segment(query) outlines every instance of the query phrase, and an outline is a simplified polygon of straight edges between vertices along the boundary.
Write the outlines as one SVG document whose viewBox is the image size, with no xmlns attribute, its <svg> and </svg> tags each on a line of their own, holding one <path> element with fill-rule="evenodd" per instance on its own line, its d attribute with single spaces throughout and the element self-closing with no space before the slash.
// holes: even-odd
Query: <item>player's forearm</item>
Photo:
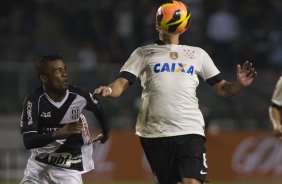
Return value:
<svg viewBox="0 0 282 184">
<path fill-rule="evenodd" d="M 94 112 L 95 116 L 98 120 L 100 124 L 102 131 L 103 135 L 108 135 L 109 131 L 110 131 L 109 127 L 108 122 L 103 109 L 101 105 L 98 105 L 98 107 Z"/>
<path fill-rule="evenodd" d="M 217 83 L 214 87 L 214 89 L 218 95 L 223 96 L 232 96 L 238 94 L 244 87 L 240 84 L 237 82 L 231 82 L 223 80 L 224 81 L 221 81 L 218 85 Z"/>
<path fill-rule="evenodd" d="M 128 81 L 125 79 L 123 78 L 119 78 L 115 80 L 115 81 L 108 85 L 111 89 L 112 90 L 110 96 L 113 97 L 118 97 L 122 95 L 122 94 L 128 86 Z"/>
<path fill-rule="evenodd" d="M 281 117 L 280 112 L 277 108 L 270 106 L 269 109 L 269 117 L 273 125 L 273 128 L 275 128 L 279 126 L 281 122 Z"/>
<path fill-rule="evenodd" d="M 111 94 L 108 96 L 113 97 L 120 97 L 122 95 L 123 91 L 123 90 L 120 86 L 112 85 L 114 84 L 109 84 L 108 87 L 110 87 L 111 90 Z"/>
<path fill-rule="evenodd" d="M 45 146 L 50 143 L 56 140 L 55 139 L 51 134 L 44 134 L 30 133 L 26 133 L 28 134 L 23 134 L 23 139 L 24 145 L 26 149 L 30 149 L 37 148 Z"/>
<path fill-rule="evenodd" d="M 107 120 L 106 122 L 104 118 L 100 119 L 102 118 L 99 119 L 97 116 L 98 121 L 99 120 L 102 131 L 102 134 L 106 136 L 108 135 L 110 130 L 108 125 Z"/>
</svg>

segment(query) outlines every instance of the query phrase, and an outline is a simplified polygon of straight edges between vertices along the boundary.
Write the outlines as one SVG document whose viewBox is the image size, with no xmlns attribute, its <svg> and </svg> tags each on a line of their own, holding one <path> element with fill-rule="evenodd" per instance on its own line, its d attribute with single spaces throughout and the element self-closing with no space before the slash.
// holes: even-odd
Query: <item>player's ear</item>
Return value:
<svg viewBox="0 0 282 184">
<path fill-rule="evenodd" d="M 39 76 L 42 83 L 47 83 L 48 81 L 48 79 L 46 75 L 41 75 Z"/>
</svg>

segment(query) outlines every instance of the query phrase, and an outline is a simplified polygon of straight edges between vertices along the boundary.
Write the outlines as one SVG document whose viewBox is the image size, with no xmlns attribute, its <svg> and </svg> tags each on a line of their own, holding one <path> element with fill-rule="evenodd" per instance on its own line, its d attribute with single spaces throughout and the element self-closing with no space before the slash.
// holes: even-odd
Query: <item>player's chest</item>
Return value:
<svg viewBox="0 0 282 184">
<path fill-rule="evenodd" d="M 46 99 L 44 99 L 40 102 L 38 112 L 38 120 L 39 124 L 41 127 L 50 128 L 54 128 L 58 127 L 59 128 L 63 126 L 64 124 L 78 121 L 81 112 L 85 106 L 86 102 L 84 99 L 77 98 L 74 96 L 70 96 L 64 103 L 59 106 L 57 106 Z"/>
<path fill-rule="evenodd" d="M 171 74 L 180 73 L 184 73 L 187 75 L 192 75 L 196 74 L 201 70 L 199 61 L 195 58 L 191 57 L 186 57 L 188 56 L 184 54 L 186 53 L 175 52 L 171 51 L 166 53 L 160 54 L 156 54 L 155 56 L 147 58 L 147 64 L 146 71 L 152 73 L 150 74 L 156 75 L 166 73 Z"/>
</svg>

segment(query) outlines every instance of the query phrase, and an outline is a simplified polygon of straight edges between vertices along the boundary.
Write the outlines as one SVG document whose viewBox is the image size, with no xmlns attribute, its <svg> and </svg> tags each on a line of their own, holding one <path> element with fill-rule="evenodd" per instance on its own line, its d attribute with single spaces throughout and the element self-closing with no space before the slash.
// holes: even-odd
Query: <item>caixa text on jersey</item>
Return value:
<svg viewBox="0 0 282 184">
<path fill-rule="evenodd" d="M 155 73 L 166 72 L 180 72 L 187 73 L 193 75 L 194 73 L 194 66 L 192 65 L 188 66 L 188 64 L 184 63 L 158 63 L 154 65 L 154 71 Z"/>
</svg>

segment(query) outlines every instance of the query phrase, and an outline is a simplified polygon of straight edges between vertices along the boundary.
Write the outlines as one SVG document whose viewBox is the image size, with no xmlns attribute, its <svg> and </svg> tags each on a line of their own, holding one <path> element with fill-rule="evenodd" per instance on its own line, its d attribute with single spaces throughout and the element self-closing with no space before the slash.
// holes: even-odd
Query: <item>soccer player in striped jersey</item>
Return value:
<svg viewBox="0 0 282 184">
<path fill-rule="evenodd" d="M 180 182 L 187 184 L 200 184 L 206 181 L 207 171 L 207 166 L 205 142 L 205 124 L 203 116 L 199 108 L 198 100 L 196 96 L 196 89 L 199 83 L 198 77 L 203 78 L 205 82 L 209 84 L 216 93 L 221 96 L 231 96 L 236 94 L 250 85 L 257 74 L 251 63 L 247 61 L 242 65 L 237 65 L 237 80 L 234 82 L 227 81 L 221 78 L 219 71 L 206 51 L 198 47 L 184 45 L 179 43 L 179 35 L 185 31 L 189 25 L 191 15 L 186 5 L 179 1 L 173 1 L 160 6 L 156 14 L 156 27 L 159 34 L 159 38 L 154 44 L 138 47 L 131 55 L 120 70 L 120 73 L 116 80 L 106 86 L 101 86 L 95 89 L 94 93 L 104 96 L 117 97 L 121 96 L 128 86 L 134 83 L 139 77 L 142 87 L 141 104 L 136 125 L 136 133 L 140 138 L 141 144 L 157 181 L 156 182 L 160 184 L 173 184 Z"/>
<path fill-rule="evenodd" d="M 92 140 L 90 136 L 87 122 L 82 113 L 85 110 L 92 112 L 99 122 L 101 126 L 102 133 L 97 136 L 94 140 L 103 143 L 108 139 L 109 127 L 103 111 L 102 106 L 97 97 L 76 87 L 68 84 L 68 74 L 62 57 L 56 54 L 42 56 L 36 64 L 36 68 L 41 81 L 42 85 L 34 90 L 25 98 L 21 120 L 21 131 L 25 148 L 31 150 L 31 155 L 28 161 L 21 184 L 33 183 L 38 184 L 63 183 L 74 184 L 82 184 L 82 179 L 81 174 L 93 169 L 94 165 L 92 157 Z"/>
<path fill-rule="evenodd" d="M 273 126 L 273 132 L 276 137 L 281 139 L 282 137 L 282 131 L 281 118 L 282 100 L 282 77 L 280 77 L 276 84 L 271 100 L 271 104 L 269 107 L 269 116 Z"/>
</svg>

